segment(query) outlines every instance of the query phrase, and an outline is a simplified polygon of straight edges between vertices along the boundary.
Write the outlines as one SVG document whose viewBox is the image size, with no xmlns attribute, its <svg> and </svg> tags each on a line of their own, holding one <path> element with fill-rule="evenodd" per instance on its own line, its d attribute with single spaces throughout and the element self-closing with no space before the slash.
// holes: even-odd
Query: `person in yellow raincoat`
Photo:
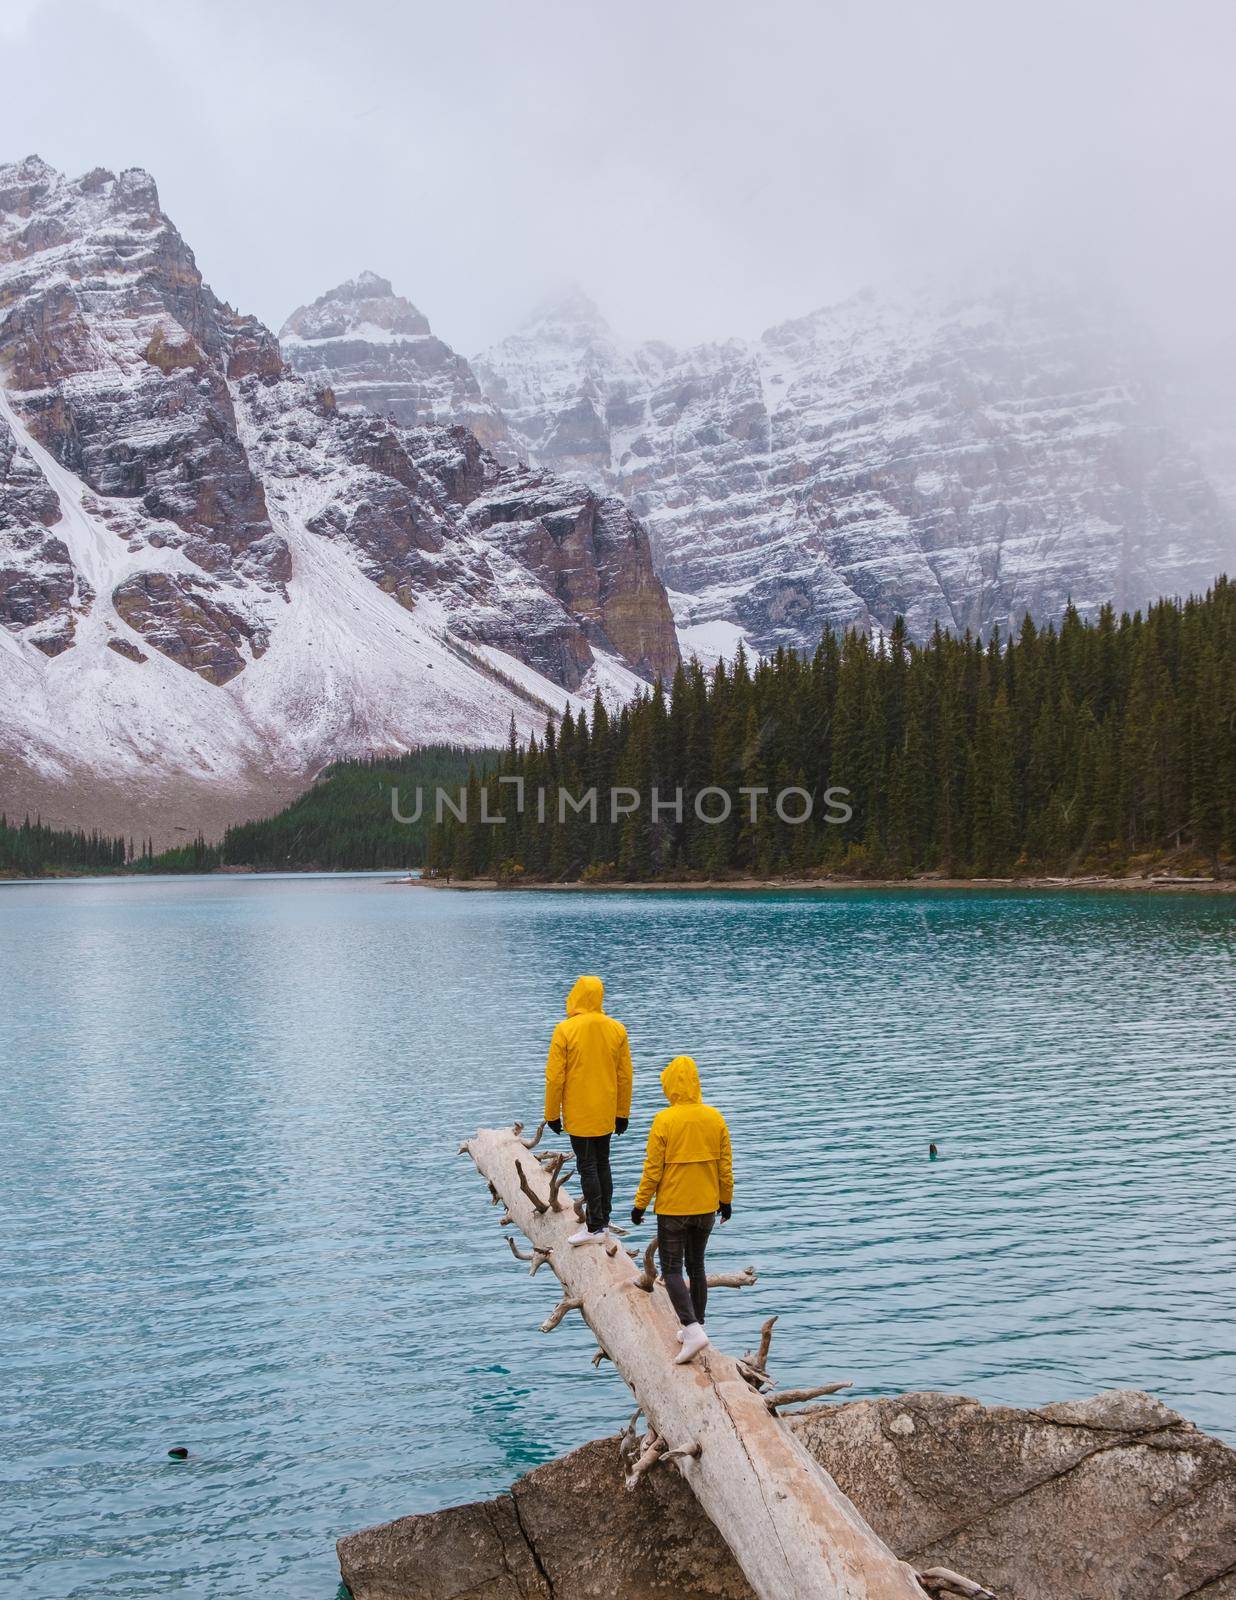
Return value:
<svg viewBox="0 0 1236 1600">
<path fill-rule="evenodd" d="M 679 1336 L 683 1348 L 674 1359 L 680 1364 L 689 1361 L 710 1342 L 703 1328 L 707 1301 L 706 1248 L 717 1212 L 725 1223 L 732 1215 L 733 1177 L 730 1135 L 722 1113 L 704 1102 L 696 1063 L 689 1055 L 674 1058 L 661 1074 L 661 1086 L 670 1105 L 655 1116 L 648 1138 L 644 1168 L 631 1213 L 631 1222 L 638 1226 L 655 1195 L 661 1273 L 682 1327 Z"/>
<path fill-rule="evenodd" d="M 586 1207 L 586 1224 L 569 1238 L 573 1246 L 606 1240 L 614 1189 L 609 1155 L 611 1135 L 626 1133 L 631 1105 L 633 1073 L 627 1031 L 621 1022 L 603 1012 L 604 985 L 597 976 L 581 976 L 568 994 L 566 1018 L 554 1029 L 546 1065 L 545 1120 L 555 1133 L 569 1134 Z"/>
</svg>

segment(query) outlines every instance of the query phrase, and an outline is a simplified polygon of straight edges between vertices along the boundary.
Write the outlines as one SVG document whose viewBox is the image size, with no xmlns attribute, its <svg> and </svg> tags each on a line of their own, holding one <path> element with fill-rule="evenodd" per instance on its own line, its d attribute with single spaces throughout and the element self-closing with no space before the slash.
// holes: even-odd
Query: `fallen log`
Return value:
<svg viewBox="0 0 1236 1600">
<path fill-rule="evenodd" d="M 566 1244 L 576 1222 L 572 1208 L 552 1209 L 543 1170 L 526 1171 L 522 1141 L 509 1129 L 482 1129 L 462 1147 L 506 1204 L 507 1210 L 560 1280 L 564 1294 L 552 1322 L 576 1307 L 633 1393 L 650 1431 L 627 1482 L 633 1487 L 664 1458 L 670 1458 L 731 1550 L 759 1600 L 925 1600 L 914 1570 L 894 1555 L 728 1356 L 710 1345 L 689 1365 L 675 1366 L 678 1322 L 663 1286 L 655 1283 L 651 1246 L 641 1273 L 624 1251 Z M 767 1359 L 767 1338 L 760 1343 L 761 1370 Z"/>
</svg>

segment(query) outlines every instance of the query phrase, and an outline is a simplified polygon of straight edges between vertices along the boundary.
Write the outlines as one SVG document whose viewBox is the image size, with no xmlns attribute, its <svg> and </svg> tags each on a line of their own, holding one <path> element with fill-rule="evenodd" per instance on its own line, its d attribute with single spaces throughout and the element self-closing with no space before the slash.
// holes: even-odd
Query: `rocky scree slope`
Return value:
<svg viewBox="0 0 1236 1600">
<path fill-rule="evenodd" d="M 271 332 L 214 297 L 144 171 L 92 172 L 71 182 L 35 157 L 0 170 L 0 805 L 17 810 L 28 786 L 45 796 L 87 774 L 144 790 L 185 777 L 244 797 L 244 815 L 266 783 L 307 776 L 333 757 L 445 738 L 471 743 L 501 741 L 513 714 L 522 731 L 541 725 L 546 712 L 600 691 L 617 700 L 678 662 L 672 619 L 642 528 L 621 502 L 540 469 L 505 467 L 461 426 L 406 429 L 386 417 L 341 411 L 333 395 L 290 371 Z"/>
<path fill-rule="evenodd" d="M 577 290 L 543 307 L 522 330 L 474 359 L 474 369 L 526 459 L 584 474 L 596 488 L 619 492 L 648 526 L 658 566 L 684 625 L 723 621 L 742 628 L 762 651 L 785 643 L 813 649 L 823 626 L 885 626 L 900 612 L 920 639 L 937 625 L 989 634 L 1031 613 L 1039 621 L 1059 618 L 1070 598 L 1088 615 L 1107 600 L 1129 609 L 1159 595 L 1200 591 L 1233 561 L 1233 522 L 1192 452 L 1177 436 L 1137 330 L 1092 297 L 1071 290 L 1004 288 L 984 294 L 866 295 L 773 328 L 757 340 L 733 340 L 681 350 L 663 343 L 626 344 L 615 336 L 595 306 Z"/>
</svg>

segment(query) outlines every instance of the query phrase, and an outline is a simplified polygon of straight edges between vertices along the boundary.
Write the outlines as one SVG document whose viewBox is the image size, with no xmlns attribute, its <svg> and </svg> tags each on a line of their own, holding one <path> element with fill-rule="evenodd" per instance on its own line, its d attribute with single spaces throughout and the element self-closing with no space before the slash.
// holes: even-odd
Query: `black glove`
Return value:
<svg viewBox="0 0 1236 1600">
<path fill-rule="evenodd" d="M 633 1225 L 638 1226 L 643 1222 L 645 1213 L 643 1209 L 633 1207 L 630 1214 L 630 1220 Z"/>
<path fill-rule="evenodd" d="M 562 1131 L 562 1123 L 560 1119 L 547 1120 L 547 1126 L 557 1135 L 561 1135 Z"/>
<path fill-rule="evenodd" d="M 718 1208 L 722 1222 L 727 1222 L 731 1219 L 732 1213 L 732 1204 L 727 1202 L 721 1202 Z"/>
<path fill-rule="evenodd" d="M 617 1117 L 615 1121 L 615 1133 L 619 1136 L 626 1134 L 629 1124 L 629 1119 L 625 1117 Z"/>
</svg>

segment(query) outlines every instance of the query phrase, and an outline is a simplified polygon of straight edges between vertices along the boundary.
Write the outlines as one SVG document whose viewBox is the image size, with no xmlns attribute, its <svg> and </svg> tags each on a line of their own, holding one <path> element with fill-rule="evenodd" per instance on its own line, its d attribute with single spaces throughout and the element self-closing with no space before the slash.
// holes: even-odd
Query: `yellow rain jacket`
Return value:
<svg viewBox="0 0 1236 1600">
<path fill-rule="evenodd" d="M 686 1055 L 674 1058 L 661 1075 L 662 1088 L 670 1105 L 655 1116 L 648 1138 L 645 1163 L 634 1206 L 644 1211 L 655 1194 L 657 1214 L 674 1216 L 713 1214 L 721 1203 L 731 1203 L 733 1194 L 732 1154 L 728 1128 L 720 1112 L 702 1102 L 701 1085 L 695 1061 Z"/>
<path fill-rule="evenodd" d="M 548 1055 L 544 1114 L 546 1121 L 561 1119 L 566 1133 L 582 1137 L 614 1133 L 616 1117 L 629 1118 L 632 1094 L 632 1065 L 626 1028 L 603 1011 L 604 988 L 601 980 L 593 975 L 579 977 L 567 998 L 567 1018 L 556 1026 Z"/>
</svg>

